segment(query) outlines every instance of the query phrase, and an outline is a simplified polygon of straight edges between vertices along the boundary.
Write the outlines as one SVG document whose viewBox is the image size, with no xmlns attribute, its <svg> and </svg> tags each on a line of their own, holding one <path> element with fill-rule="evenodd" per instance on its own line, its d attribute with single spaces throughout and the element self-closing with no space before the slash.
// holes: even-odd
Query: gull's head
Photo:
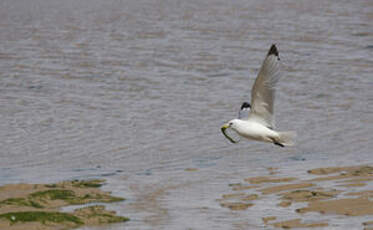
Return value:
<svg viewBox="0 0 373 230">
<path fill-rule="evenodd" d="M 222 128 L 226 129 L 228 128 L 232 128 L 230 129 L 236 130 L 236 128 L 239 122 L 239 119 L 233 119 L 223 125 Z"/>
<path fill-rule="evenodd" d="M 237 143 L 239 142 L 234 140 L 229 136 L 227 135 L 226 130 L 226 129 L 230 128 L 234 130 L 236 130 L 237 126 L 239 122 L 239 119 L 233 119 L 223 125 L 221 128 L 221 130 L 223 134 L 227 139 L 233 143 Z"/>
</svg>

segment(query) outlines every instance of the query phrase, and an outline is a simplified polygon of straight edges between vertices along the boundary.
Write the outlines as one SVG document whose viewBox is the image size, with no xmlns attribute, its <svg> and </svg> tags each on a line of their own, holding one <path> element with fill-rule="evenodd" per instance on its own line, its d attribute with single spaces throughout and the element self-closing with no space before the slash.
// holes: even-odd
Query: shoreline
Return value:
<svg viewBox="0 0 373 230">
<path fill-rule="evenodd" d="M 269 210 L 257 215 L 253 215 L 254 219 L 260 226 L 274 228 L 321 228 L 333 225 L 335 220 L 341 217 L 346 218 L 359 217 L 354 219 L 354 226 L 360 225 L 362 229 L 373 229 L 373 188 L 373 165 L 362 165 L 358 166 L 334 167 L 318 168 L 300 171 L 298 175 L 294 173 L 281 173 L 280 169 L 272 167 L 255 177 L 242 177 L 238 183 L 228 184 L 224 194 L 220 193 L 214 200 L 223 210 L 228 210 L 233 213 L 251 213 L 257 210 Z M 90 226 L 129 221 L 126 217 L 115 216 L 115 212 L 105 210 L 104 205 L 94 205 L 75 209 L 73 205 L 97 203 L 123 202 L 123 198 L 111 196 L 110 192 L 105 192 L 99 189 L 105 180 L 96 180 L 80 181 L 76 180 L 60 182 L 55 184 L 11 184 L 0 186 L 0 229 L 4 228 L 12 230 L 25 229 L 40 229 L 45 230 L 70 229 L 83 226 Z M 155 201 L 148 204 L 141 203 L 146 208 L 163 208 L 154 205 L 157 199 L 158 189 L 155 194 L 150 194 L 148 198 Z M 32 220 L 28 219 L 26 212 L 35 212 L 38 216 Z M 60 208 L 69 206 L 69 212 L 62 212 Z M 128 208 L 132 209 L 134 204 L 130 203 Z M 308 213 L 317 213 L 317 215 L 308 215 Z M 193 170 L 192 173 L 198 173 L 198 170 Z M 14 215 L 17 211 L 21 216 Z M 307 177 L 301 176 L 305 172 Z M 152 220 L 157 222 L 157 218 Z"/>
</svg>

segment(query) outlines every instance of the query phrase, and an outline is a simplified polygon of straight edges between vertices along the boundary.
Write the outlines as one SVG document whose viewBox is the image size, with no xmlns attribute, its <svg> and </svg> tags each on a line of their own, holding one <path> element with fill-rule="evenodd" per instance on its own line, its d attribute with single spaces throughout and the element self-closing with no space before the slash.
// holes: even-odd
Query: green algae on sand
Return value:
<svg viewBox="0 0 373 230">
<path fill-rule="evenodd" d="M 113 202 L 124 201 L 124 198 L 112 196 L 109 192 L 105 192 L 99 189 L 104 180 L 76 181 L 66 181 L 54 184 L 16 184 L 0 186 L 0 229 L 19 230 L 17 229 L 42 230 L 51 230 L 75 228 L 84 225 L 98 225 L 121 222 L 127 222 L 129 218 L 115 215 L 117 214 L 113 211 L 106 210 L 104 205 L 97 205 L 76 209 L 73 213 L 60 212 L 59 208 L 70 205 L 87 204 L 94 202 L 99 203 L 109 203 Z"/>
<path fill-rule="evenodd" d="M 102 186 L 104 181 L 105 180 L 84 180 L 78 181 L 80 180 L 76 180 L 72 181 L 72 186 L 76 187 L 85 188 L 98 188 Z"/>
<path fill-rule="evenodd" d="M 51 189 L 53 190 L 48 190 L 36 192 L 29 195 L 30 198 L 51 199 L 49 200 L 69 200 L 74 198 L 75 197 L 76 197 L 74 192 L 71 190 Z"/>
<path fill-rule="evenodd" d="M 28 206 L 36 208 L 43 208 L 44 206 L 34 201 L 25 199 L 26 198 L 9 198 L 0 202 L 0 208 L 3 205 L 11 205 L 24 206 Z"/>
<path fill-rule="evenodd" d="M 49 190 L 43 191 L 33 193 L 29 195 L 29 199 L 38 199 L 42 201 L 49 200 L 60 200 L 65 202 L 68 204 L 74 205 L 90 203 L 95 202 L 103 202 L 108 203 L 121 201 L 125 200 L 124 198 L 116 197 L 107 194 L 95 193 L 92 194 L 88 193 L 81 195 L 76 194 L 74 191 L 65 189 L 53 189 Z"/>
<path fill-rule="evenodd" d="M 114 223 L 123 222 L 129 221 L 129 218 L 121 216 L 116 216 L 114 211 L 111 211 L 105 210 L 105 207 L 101 205 L 93 205 L 95 206 L 91 206 L 83 208 L 77 209 L 74 211 L 74 215 L 75 215 L 83 219 L 87 223 L 91 225 L 94 224 Z"/>
<path fill-rule="evenodd" d="M 60 223 L 65 222 L 71 222 L 75 224 L 76 225 L 82 225 L 83 221 L 79 218 L 73 215 L 68 213 L 56 212 L 34 211 L 26 211 L 22 212 L 11 212 L 3 214 L 0 215 L 0 218 L 4 218 L 8 220 L 12 223 L 21 222 L 40 222 L 44 224 L 48 222 Z"/>
</svg>

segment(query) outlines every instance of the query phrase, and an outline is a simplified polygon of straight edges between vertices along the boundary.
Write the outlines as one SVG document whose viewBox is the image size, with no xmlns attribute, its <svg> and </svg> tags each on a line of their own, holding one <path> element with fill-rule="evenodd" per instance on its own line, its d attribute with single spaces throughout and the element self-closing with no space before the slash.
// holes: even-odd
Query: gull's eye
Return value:
<svg viewBox="0 0 373 230">
<path fill-rule="evenodd" d="M 233 122 L 231 122 L 230 121 L 229 126 L 232 126 L 233 124 Z"/>
</svg>

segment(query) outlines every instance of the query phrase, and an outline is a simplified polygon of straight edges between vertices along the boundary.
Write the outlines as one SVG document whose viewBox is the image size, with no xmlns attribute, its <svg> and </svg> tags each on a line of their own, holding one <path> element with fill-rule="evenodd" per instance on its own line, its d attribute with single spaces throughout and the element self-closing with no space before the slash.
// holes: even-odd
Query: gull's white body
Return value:
<svg viewBox="0 0 373 230">
<path fill-rule="evenodd" d="M 274 103 L 275 87 L 280 77 L 279 64 L 280 59 L 279 54 L 275 45 L 272 45 L 262 65 L 251 91 L 251 108 L 246 117 L 241 117 L 238 119 L 234 119 L 223 125 L 222 129 L 223 133 L 231 142 L 236 143 L 236 142 L 225 134 L 224 130 L 231 127 L 235 132 L 246 139 L 273 143 L 283 147 L 293 145 L 294 132 L 279 132 L 274 130 Z"/>
<path fill-rule="evenodd" d="M 269 142 L 273 143 L 273 141 L 279 139 L 279 134 L 275 131 L 257 122 L 249 120 L 245 120 L 235 119 L 231 121 L 234 124 L 230 127 L 234 130 L 241 136 L 247 138 L 245 139 L 260 141 L 265 142 Z"/>
</svg>

